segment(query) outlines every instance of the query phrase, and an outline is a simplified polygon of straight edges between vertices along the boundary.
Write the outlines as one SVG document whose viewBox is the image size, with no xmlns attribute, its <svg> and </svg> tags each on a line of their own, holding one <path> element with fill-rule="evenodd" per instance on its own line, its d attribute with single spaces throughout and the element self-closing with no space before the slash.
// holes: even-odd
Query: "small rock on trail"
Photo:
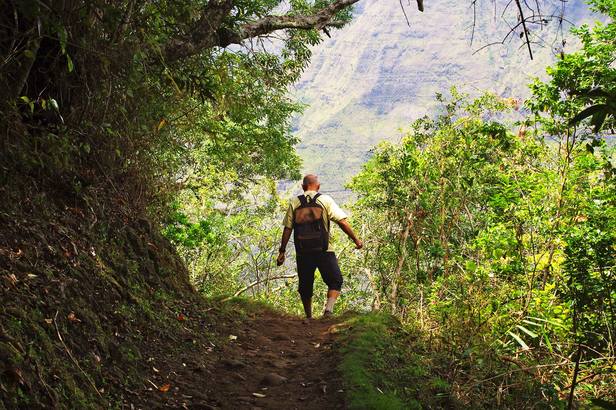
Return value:
<svg viewBox="0 0 616 410">
<path fill-rule="evenodd" d="M 262 378 L 261 383 L 262 384 L 268 386 L 277 386 L 281 384 L 285 383 L 289 380 L 287 378 L 276 373 L 268 373 Z"/>
</svg>

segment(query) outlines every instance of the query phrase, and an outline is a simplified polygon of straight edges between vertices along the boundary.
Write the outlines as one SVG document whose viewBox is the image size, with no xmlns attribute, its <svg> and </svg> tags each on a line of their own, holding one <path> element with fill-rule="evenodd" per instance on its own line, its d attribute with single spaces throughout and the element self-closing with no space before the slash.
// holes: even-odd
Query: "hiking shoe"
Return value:
<svg viewBox="0 0 616 410">
<path fill-rule="evenodd" d="M 326 318 L 324 319 L 331 318 L 333 316 L 333 312 L 328 310 L 325 310 L 322 316 L 322 318 Z"/>
</svg>

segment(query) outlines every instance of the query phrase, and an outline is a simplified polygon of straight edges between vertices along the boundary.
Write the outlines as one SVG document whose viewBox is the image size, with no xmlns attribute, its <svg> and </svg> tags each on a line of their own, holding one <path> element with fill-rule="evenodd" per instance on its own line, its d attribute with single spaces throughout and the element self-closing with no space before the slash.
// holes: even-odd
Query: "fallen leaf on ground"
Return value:
<svg viewBox="0 0 616 410">
<path fill-rule="evenodd" d="M 78 318 L 77 317 L 74 312 L 70 312 L 67 317 L 68 320 L 74 322 L 80 322 L 82 321 Z"/>
<path fill-rule="evenodd" d="M 187 319 L 185 315 L 181 313 L 180 313 L 177 318 L 178 321 L 185 321 Z"/>
<path fill-rule="evenodd" d="M 159 387 L 158 390 L 162 392 L 166 392 L 169 391 L 169 390 L 171 386 L 168 382 L 167 384 L 165 384 Z"/>
<path fill-rule="evenodd" d="M 588 220 L 588 218 L 584 215 L 576 215 L 578 216 L 574 217 L 574 221 L 579 223 L 580 222 L 584 222 Z"/>
<path fill-rule="evenodd" d="M 228 336 L 229 340 L 236 340 L 238 337 L 236 335 L 232 335 L 232 334 Z"/>
<path fill-rule="evenodd" d="M 43 320 L 48 324 L 52 324 L 53 323 L 53 319 L 49 318 L 47 318 Z"/>
<path fill-rule="evenodd" d="M 20 384 L 25 385 L 25 381 L 22 374 L 21 370 L 18 368 L 10 368 L 4 372 L 4 375 L 7 376 L 11 377 L 15 381 Z"/>
<path fill-rule="evenodd" d="M 252 393 L 253 396 L 260 398 L 265 398 L 266 396 L 265 394 L 257 393 Z"/>
</svg>

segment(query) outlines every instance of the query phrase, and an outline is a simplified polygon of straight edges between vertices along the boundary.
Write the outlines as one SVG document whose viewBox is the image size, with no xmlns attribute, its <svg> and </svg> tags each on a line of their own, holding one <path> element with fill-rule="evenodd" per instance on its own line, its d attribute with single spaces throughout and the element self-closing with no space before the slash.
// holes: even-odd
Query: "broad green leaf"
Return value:
<svg viewBox="0 0 616 410">
<path fill-rule="evenodd" d="M 66 54 L 67 61 L 67 65 L 69 73 L 73 71 L 74 69 L 74 65 L 72 59 L 69 54 Z"/>
<path fill-rule="evenodd" d="M 543 338 L 547 347 L 550 352 L 554 352 L 553 351 L 552 345 L 547 334 L 545 334 L 544 333 Z"/>
<path fill-rule="evenodd" d="M 537 333 L 534 332 L 520 325 L 516 325 L 516 327 L 531 337 L 534 338 L 538 337 Z"/>
<path fill-rule="evenodd" d="M 65 54 L 66 50 L 68 35 L 65 27 L 61 27 L 58 31 L 58 35 L 62 53 Z"/>
<path fill-rule="evenodd" d="M 564 328 L 566 328 L 566 326 L 559 322 L 553 320 L 549 320 L 541 318 L 535 317 L 530 317 L 529 315 L 529 318 L 535 320 L 544 322 L 548 323 Z"/>
<path fill-rule="evenodd" d="M 529 350 L 529 348 L 527 344 L 521 339 L 521 337 L 514 333 L 510 331 L 507 333 L 514 338 L 520 345 L 524 350 Z"/>
</svg>

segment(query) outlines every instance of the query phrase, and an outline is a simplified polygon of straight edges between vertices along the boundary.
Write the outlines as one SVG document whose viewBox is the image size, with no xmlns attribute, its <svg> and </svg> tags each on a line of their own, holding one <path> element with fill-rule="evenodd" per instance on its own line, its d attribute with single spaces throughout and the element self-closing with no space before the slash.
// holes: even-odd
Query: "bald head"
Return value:
<svg viewBox="0 0 616 410">
<path fill-rule="evenodd" d="M 311 190 L 314 191 L 318 191 L 320 187 L 320 184 L 317 175 L 312 174 L 308 174 L 303 178 L 302 187 L 304 191 L 307 191 Z"/>
</svg>

